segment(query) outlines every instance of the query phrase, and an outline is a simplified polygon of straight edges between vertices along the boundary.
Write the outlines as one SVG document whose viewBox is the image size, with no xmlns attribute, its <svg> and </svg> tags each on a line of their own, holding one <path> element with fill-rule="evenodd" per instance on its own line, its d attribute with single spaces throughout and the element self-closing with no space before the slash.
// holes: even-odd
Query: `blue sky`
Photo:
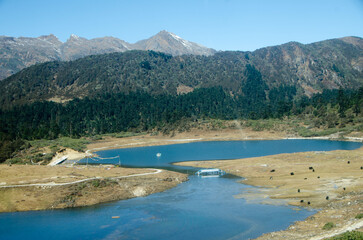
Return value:
<svg viewBox="0 0 363 240">
<path fill-rule="evenodd" d="M 0 0 L 0 35 L 19 37 L 20 36 L 35 37 L 52 33 L 64 42 L 72 33 L 89 39 L 106 36 L 113 36 L 131 43 L 150 37 L 163 29 L 174 33 L 185 39 L 219 50 L 236 50 L 251 51 L 262 47 L 276 45 L 292 41 L 307 43 L 346 36 L 356 36 L 363 37 L 363 0 L 198 0 L 72 0 Z"/>
</svg>

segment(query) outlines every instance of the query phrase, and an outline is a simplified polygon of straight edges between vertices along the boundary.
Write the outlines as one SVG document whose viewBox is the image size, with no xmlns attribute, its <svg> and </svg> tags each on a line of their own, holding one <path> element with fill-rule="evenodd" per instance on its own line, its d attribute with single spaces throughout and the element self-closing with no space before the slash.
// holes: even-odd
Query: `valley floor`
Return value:
<svg viewBox="0 0 363 240">
<path fill-rule="evenodd" d="M 348 226 L 354 226 L 362 231 L 363 220 L 354 218 L 359 213 L 363 213 L 363 172 L 360 168 L 363 164 L 363 148 L 357 150 L 349 151 L 314 152 L 276 155 L 256 158 L 222 161 L 196 162 L 178 163 L 182 165 L 205 167 L 218 167 L 230 173 L 247 178 L 243 183 L 261 187 L 258 191 L 250 192 L 244 192 L 237 196 L 254 202 L 258 201 L 268 204 L 288 204 L 300 207 L 309 207 L 321 210 L 318 213 L 301 222 L 297 222 L 284 231 L 266 234 L 258 239 L 322 239 L 330 234 L 336 234 L 340 230 L 349 230 Z M 163 191 L 187 180 L 187 175 L 168 171 L 158 171 L 154 169 L 133 169 L 110 166 L 91 166 L 69 165 L 53 166 L 27 165 L 8 165 L 2 164 L 0 168 L 0 212 L 36 210 L 84 206 L 110 201 L 142 196 L 157 192 Z M 188 132 L 177 133 L 172 136 L 156 135 L 142 135 L 123 138 L 104 137 L 88 145 L 85 154 L 70 149 L 66 149 L 56 155 L 54 160 L 67 155 L 68 160 L 75 161 L 91 154 L 96 151 L 114 148 L 124 148 L 183 143 L 195 141 L 256 140 L 266 140 L 291 138 L 295 137 L 283 131 L 256 131 L 239 128 L 233 129 L 229 128 L 216 130 L 194 129 Z M 326 222 L 333 222 L 336 227 L 331 230 L 321 230 Z M 351 133 L 352 140 L 362 141 L 362 133 Z M 12 185 L 25 185 L 20 188 Z M 314 171 L 308 168 L 313 167 Z M 330 136 L 336 138 L 340 136 Z"/>
<path fill-rule="evenodd" d="M 201 161 L 177 163 L 177 165 L 207 168 L 219 168 L 229 173 L 246 178 L 242 183 L 260 187 L 251 191 L 242 192 L 234 197 L 243 198 L 252 203 L 279 204 L 320 209 L 316 214 L 303 221 L 297 222 L 291 226 L 287 230 L 266 234 L 257 239 L 311 239 L 318 240 L 350 230 L 359 229 L 363 232 L 363 219 L 355 218 L 359 213 L 363 213 L 363 169 L 363 148 L 347 151 L 311 152 L 284 154 L 254 158 L 217 161 Z M 330 230 L 323 230 L 323 226 L 329 222 L 334 223 L 335 227 Z"/>
</svg>

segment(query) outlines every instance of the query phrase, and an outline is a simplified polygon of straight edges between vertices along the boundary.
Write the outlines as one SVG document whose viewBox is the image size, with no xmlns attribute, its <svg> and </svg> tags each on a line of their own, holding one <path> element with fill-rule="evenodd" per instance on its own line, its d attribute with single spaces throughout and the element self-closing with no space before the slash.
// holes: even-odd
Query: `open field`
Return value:
<svg viewBox="0 0 363 240">
<path fill-rule="evenodd" d="M 109 201 L 125 199 L 142 196 L 163 191 L 187 180 L 187 176 L 183 174 L 168 171 L 151 169 L 136 169 L 122 168 L 111 166 L 53 166 L 55 167 L 35 165 L 31 166 L 21 165 L 0 165 L 0 212 L 24 211 L 86 206 Z"/>
</svg>

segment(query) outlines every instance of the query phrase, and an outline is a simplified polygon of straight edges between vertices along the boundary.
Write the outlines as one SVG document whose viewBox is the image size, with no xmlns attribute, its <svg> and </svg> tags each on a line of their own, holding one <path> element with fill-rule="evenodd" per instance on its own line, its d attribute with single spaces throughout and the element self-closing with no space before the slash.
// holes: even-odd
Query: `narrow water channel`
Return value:
<svg viewBox="0 0 363 240">
<path fill-rule="evenodd" d="M 236 178 L 228 175 L 217 178 L 202 178 L 191 175 L 188 182 L 183 183 L 172 189 L 145 197 L 137 198 L 109 203 L 90 207 L 60 210 L 7 213 L 0 214 L 0 239 L 246 239 L 258 237 L 264 233 L 284 229 L 295 221 L 301 220 L 314 213 L 314 210 L 302 209 L 298 210 L 288 206 L 278 206 L 248 203 L 243 199 L 233 197 L 252 188 L 237 182 L 241 178 Z M 225 142 L 210 142 L 139 148 L 103 151 L 98 153 L 101 157 L 120 155 L 124 165 L 138 167 L 146 166 L 155 167 L 170 167 L 170 163 L 175 161 L 239 158 L 274 154 L 284 152 L 315 151 L 323 151 L 339 149 L 349 150 L 361 147 L 362 143 L 306 140 L 284 140 L 282 141 Z M 161 153 L 160 157 L 156 157 L 156 153 Z M 118 215 L 120 218 L 111 218 Z"/>
<path fill-rule="evenodd" d="M 232 196 L 249 189 L 251 187 L 235 182 L 239 179 L 225 177 L 219 178 L 202 178 L 195 176 L 190 176 L 190 180 L 170 190 L 144 197 L 104 204 L 93 207 L 59 210 L 0 214 L 0 239 L 7 239 L 181 239 L 247 239 L 256 237 L 264 233 L 285 228 L 294 221 L 303 219 L 315 212 L 306 210 L 295 210 L 291 207 L 254 204 L 248 204 L 242 199 L 237 199 Z M 112 216 L 120 216 L 116 220 Z"/>
</svg>

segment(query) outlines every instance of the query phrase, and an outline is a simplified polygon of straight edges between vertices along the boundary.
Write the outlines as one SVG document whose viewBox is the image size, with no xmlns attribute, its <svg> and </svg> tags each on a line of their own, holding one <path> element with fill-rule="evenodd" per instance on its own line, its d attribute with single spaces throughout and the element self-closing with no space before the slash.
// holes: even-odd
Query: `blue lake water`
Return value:
<svg viewBox="0 0 363 240">
<path fill-rule="evenodd" d="M 100 157 L 105 158 L 120 156 L 121 165 L 135 167 L 171 167 L 173 162 L 200 160 L 215 160 L 232 159 L 263 156 L 284 153 L 289 153 L 309 151 L 329 151 L 338 149 L 345 150 L 350 150 L 358 148 L 363 144 L 356 142 L 337 141 L 317 140 L 294 140 L 285 140 L 241 141 L 225 141 L 203 142 L 195 142 L 191 143 L 170 145 L 132 148 L 108 150 L 97 152 Z M 118 164 L 119 158 L 109 160 L 97 161 L 89 160 L 89 163 L 113 163 Z M 157 153 L 161 153 L 160 157 L 155 156 Z M 87 162 L 84 159 L 83 163 Z"/>
<path fill-rule="evenodd" d="M 153 194 L 149 196 L 103 204 L 91 207 L 59 210 L 36 211 L 0 214 L 0 239 L 207 239 L 246 239 L 258 237 L 264 233 L 284 229 L 295 221 L 304 219 L 316 211 L 304 209 L 298 211 L 288 206 L 277 206 L 247 203 L 244 199 L 238 199 L 233 196 L 253 188 L 236 182 L 241 179 L 230 176 L 215 178 L 201 178 L 190 175 L 190 180 L 162 193 Z M 170 167 L 171 162 L 195 160 L 240 158 L 290 152 L 313 151 L 324 151 L 340 149 L 350 150 L 361 147 L 362 143 L 310 140 L 281 140 L 277 141 L 265 141 L 201 142 L 163 146 L 113 150 L 104 151 L 97 153 L 102 157 L 111 157 L 120 155 L 121 163 L 130 166 Z M 162 153 L 161 157 L 155 157 L 158 152 Z M 111 216 L 121 216 L 115 220 Z"/>
</svg>

